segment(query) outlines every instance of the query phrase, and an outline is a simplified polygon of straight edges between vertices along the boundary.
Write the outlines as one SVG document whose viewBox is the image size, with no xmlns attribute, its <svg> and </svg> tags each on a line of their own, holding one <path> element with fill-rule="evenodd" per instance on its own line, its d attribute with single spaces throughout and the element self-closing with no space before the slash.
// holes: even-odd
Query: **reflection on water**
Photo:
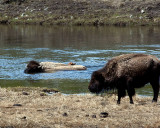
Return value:
<svg viewBox="0 0 160 128">
<path fill-rule="evenodd" d="M 160 31 L 160 27 L 110 27 L 112 26 L 104 27 L 73 27 L 45 26 L 12 26 L 0 26 L 0 63 L 0 69 L 1 67 L 0 76 L 1 87 L 12 86 L 44 86 L 57 88 L 61 91 L 65 93 L 81 93 L 88 92 L 87 86 L 92 72 L 104 66 L 105 64 L 111 57 L 126 53 L 143 53 L 155 55 L 160 58 L 160 37 L 159 35 Z M 63 63 L 74 62 L 78 64 L 83 65 L 87 67 L 87 71 L 61 71 L 53 73 L 43 73 L 32 75 L 28 74 L 24 74 L 24 69 L 29 60 L 46 61 L 60 62 Z M 150 95 L 151 88 L 143 88 L 138 92 Z"/>
</svg>

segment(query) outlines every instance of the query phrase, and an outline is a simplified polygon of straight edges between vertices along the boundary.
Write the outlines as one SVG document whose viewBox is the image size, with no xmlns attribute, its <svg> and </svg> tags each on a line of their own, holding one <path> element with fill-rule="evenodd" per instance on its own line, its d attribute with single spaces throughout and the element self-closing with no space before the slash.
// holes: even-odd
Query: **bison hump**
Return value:
<svg viewBox="0 0 160 128">
<path fill-rule="evenodd" d="M 148 57 L 144 56 L 140 56 L 142 57 L 138 57 L 132 58 L 126 61 L 121 61 L 123 62 L 118 63 L 117 68 L 117 77 L 120 77 L 125 75 L 126 76 L 132 76 L 132 77 L 134 76 L 145 75 L 145 74 L 150 72 L 150 74 L 153 70 L 155 64 L 156 64 L 153 59 L 153 58 Z"/>
<path fill-rule="evenodd" d="M 125 54 L 112 58 L 114 59 L 109 60 L 107 64 L 104 68 L 105 72 L 106 70 L 105 78 L 109 80 L 109 79 L 112 80 L 114 79 L 123 77 L 128 76 L 132 77 L 137 76 L 145 75 L 147 73 L 152 73 L 154 71 L 159 70 L 158 65 L 160 65 L 160 61 L 155 56 L 143 54 Z"/>
</svg>

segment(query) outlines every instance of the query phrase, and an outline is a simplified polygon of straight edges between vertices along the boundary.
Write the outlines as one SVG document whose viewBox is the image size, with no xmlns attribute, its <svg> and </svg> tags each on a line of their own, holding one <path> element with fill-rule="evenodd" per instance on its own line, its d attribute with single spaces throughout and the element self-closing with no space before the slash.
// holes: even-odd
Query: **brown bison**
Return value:
<svg viewBox="0 0 160 128">
<path fill-rule="evenodd" d="M 40 63 L 36 61 L 30 61 L 27 66 L 25 70 L 23 71 L 26 73 L 32 74 L 33 73 L 37 73 L 50 72 L 64 70 L 86 70 L 86 67 L 82 65 L 76 65 L 76 64 L 71 62 L 67 64 L 60 63 L 50 62 L 40 62 Z"/>
<path fill-rule="evenodd" d="M 152 102 L 157 102 L 159 91 L 159 86 L 160 66 L 160 60 L 156 57 L 152 55 L 140 54 L 124 54 L 119 56 L 115 57 L 108 61 L 108 63 L 101 69 L 93 72 L 91 78 L 89 85 L 89 90 L 94 93 L 99 93 L 104 89 L 111 89 L 116 88 L 118 91 L 118 98 L 117 103 L 120 104 L 121 97 L 124 97 L 126 94 L 126 89 L 127 91 L 130 99 L 130 103 L 133 104 L 133 100 L 132 97 L 135 93 L 135 88 L 139 88 L 144 86 L 145 84 L 150 83 L 152 86 L 154 94 Z"/>
<path fill-rule="evenodd" d="M 42 67 L 39 62 L 35 61 L 30 61 L 25 70 L 23 71 L 26 73 L 40 73 L 45 71 Z"/>
</svg>

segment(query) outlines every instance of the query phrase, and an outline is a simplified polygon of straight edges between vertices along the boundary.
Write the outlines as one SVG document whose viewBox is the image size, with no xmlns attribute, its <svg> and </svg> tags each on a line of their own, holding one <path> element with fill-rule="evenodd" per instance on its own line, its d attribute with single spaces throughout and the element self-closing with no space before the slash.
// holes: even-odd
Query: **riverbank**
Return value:
<svg viewBox="0 0 160 128">
<path fill-rule="evenodd" d="M 40 128 L 60 128 L 58 127 L 65 128 L 117 128 L 121 127 L 125 128 L 130 127 L 139 127 L 146 128 L 151 127 L 158 128 L 160 125 L 160 112 L 159 105 L 160 107 L 160 102 L 156 103 L 151 103 L 152 97 L 143 97 L 135 96 L 134 99 L 135 104 L 131 105 L 129 101 L 128 97 L 122 99 L 120 106 L 116 104 L 116 95 L 108 96 L 98 96 L 89 94 L 79 95 L 66 95 L 59 93 L 55 93 L 52 95 L 45 94 L 48 91 L 41 88 L 0 88 L 0 128 L 33 128 L 33 127 Z"/>
<path fill-rule="evenodd" d="M 103 25 L 113 25 L 117 26 L 138 25 L 160 25 L 160 11 L 159 9 L 160 5 L 160 1 L 146 0 L 122 0 L 116 1 L 118 0 L 2 0 L 0 3 L 0 24 L 29 24 L 52 25 L 96 25 L 94 26 Z"/>
</svg>

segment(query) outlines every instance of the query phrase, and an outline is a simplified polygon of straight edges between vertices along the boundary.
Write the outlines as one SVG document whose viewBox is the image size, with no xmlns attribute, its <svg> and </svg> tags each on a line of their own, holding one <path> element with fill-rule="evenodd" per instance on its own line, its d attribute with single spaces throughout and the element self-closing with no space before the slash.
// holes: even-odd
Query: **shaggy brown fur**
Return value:
<svg viewBox="0 0 160 128">
<path fill-rule="evenodd" d="M 130 99 L 130 103 L 133 103 L 132 97 L 135 93 L 135 88 L 139 88 L 144 86 L 145 84 L 150 83 L 152 86 L 154 92 L 153 101 L 156 102 L 158 97 L 159 91 L 159 86 L 160 66 L 160 60 L 156 57 L 151 55 L 141 54 L 124 54 L 113 58 L 107 63 L 105 67 L 92 73 L 91 80 L 88 88 L 91 92 L 98 93 L 102 91 L 103 89 L 112 88 L 117 88 L 118 92 L 118 99 L 117 103 L 120 104 L 120 99 L 126 95 L 126 89 L 127 91 Z"/>
<path fill-rule="evenodd" d="M 29 62 L 26 69 L 23 71 L 26 73 L 31 73 L 29 74 L 34 73 L 44 72 L 44 68 L 43 70 L 41 66 L 39 63 L 40 62 L 34 61 L 33 60 Z"/>
</svg>

